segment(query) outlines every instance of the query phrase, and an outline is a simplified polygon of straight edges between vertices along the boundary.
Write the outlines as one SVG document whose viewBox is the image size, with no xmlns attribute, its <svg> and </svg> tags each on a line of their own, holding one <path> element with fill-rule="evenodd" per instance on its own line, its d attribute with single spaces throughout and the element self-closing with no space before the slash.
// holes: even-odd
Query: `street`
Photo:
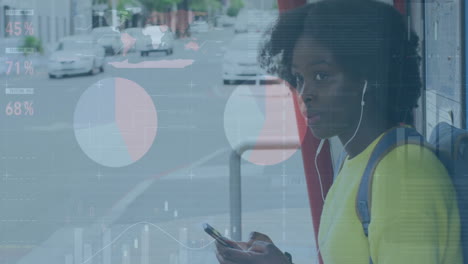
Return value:
<svg viewBox="0 0 468 264">
<path fill-rule="evenodd" d="M 31 101 L 34 108 L 33 115 L 13 115 L 2 118 L 0 130 L 2 134 L 0 148 L 1 155 L 0 192 L 4 194 L 1 202 L 2 218 L 0 231 L 3 239 L 30 249 L 18 263 L 68 263 L 106 263 L 106 252 L 112 248 L 112 263 L 144 263 L 145 253 L 152 263 L 216 263 L 210 237 L 203 232 L 200 224 L 208 222 L 223 232 L 229 230 L 229 157 L 233 148 L 227 138 L 225 128 L 225 110 L 229 97 L 239 85 L 223 85 L 221 67 L 224 51 L 234 35 L 232 28 L 215 28 L 206 33 L 195 34 L 190 38 L 176 40 L 174 54 L 152 53 L 146 58 L 137 53 L 107 57 L 104 72 L 91 76 L 77 76 L 49 79 L 45 68 L 38 68 L 33 76 L 1 77 L 0 86 L 7 88 L 34 88 L 34 95 L 9 95 L 0 97 L 2 109 L 10 102 Z M 157 129 L 155 137 L 147 152 L 139 159 L 127 166 L 117 167 L 104 166 L 91 158 L 77 140 L 74 122 L 78 102 L 86 90 L 98 82 L 111 78 L 122 78 L 132 81 L 144 89 L 151 98 L 157 113 Z M 279 247 L 292 253 L 296 263 L 311 263 L 315 260 L 314 239 L 300 152 L 298 150 L 286 161 L 268 166 L 260 166 L 244 160 L 242 167 L 243 207 L 243 239 L 247 238 L 250 230 L 268 233 Z M 180 68 L 117 68 L 115 63 L 126 61 L 134 65 L 146 61 L 177 60 L 193 60 L 193 64 Z M 181 243 L 192 248 L 207 247 L 202 250 L 189 250 L 163 232 L 170 234 Z M 71 256 L 77 251 L 84 251 L 84 259 Z M 112 230 L 111 241 L 104 230 Z M 190 48 L 190 42 L 197 44 L 199 49 Z M 96 98 L 104 103 L 107 98 Z"/>
</svg>

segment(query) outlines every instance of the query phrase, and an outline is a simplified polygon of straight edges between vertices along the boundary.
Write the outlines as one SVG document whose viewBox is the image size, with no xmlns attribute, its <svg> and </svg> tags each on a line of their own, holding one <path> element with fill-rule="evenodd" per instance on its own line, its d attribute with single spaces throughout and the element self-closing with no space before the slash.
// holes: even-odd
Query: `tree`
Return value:
<svg viewBox="0 0 468 264">
<path fill-rule="evenodd" d="M 230 5 L 227 11 L 227 15 L 233 17 L 237 16 L 239 12 L 244 6 L 244 2 L 241 0 L 231 0 Z"/>
<path fill-rule="evenodd" d="M 120 10 L 125 10 L 125 6 L 126 6 L 129 5 L 127 6 L 137 5 L 137 2 L 134 0 L 118 0 L 117 5 L 117 9 Z"/>
<path fill-rule="evenodd" d="M 212 10 L 217 10 L 221 8 L 221 2 L 218 0 L 195 0 L 191 1 L 189 6 L 191 10 L 195 11 L 204 12 L 209 12 Z"/>
<path fill-rule="evenodd" d="M 130 6 L 138 4 L 133 0 L 118 0 L 117 5 L 117 10 L 120 21 L 121 24 L 123 25 L 127 20 L 131 19 L 132 15 L 133 15 L 132 12 L 130 12 L 126 10 L 126 6 Z"/>
<path fill-rule="evenodd" d="M 139 1 L 135 0 L 117 0 L 117 9 L 122 10 L 120 9 L 125 9 L 125 5 L 137 5 Z M 92 0 L 93 5 L 103 4 L 107 4 L 110 10 L 112 8 L 112 4 L 113 0 Z"/>
<path fill-rule="evenodd" d="M 147 10 L 151 12 L 154 11 L 165 12 L 175 4 L 179 4 L 182 0 L 140 0 L 140 2 L 144 5 Z"/>
</svg>

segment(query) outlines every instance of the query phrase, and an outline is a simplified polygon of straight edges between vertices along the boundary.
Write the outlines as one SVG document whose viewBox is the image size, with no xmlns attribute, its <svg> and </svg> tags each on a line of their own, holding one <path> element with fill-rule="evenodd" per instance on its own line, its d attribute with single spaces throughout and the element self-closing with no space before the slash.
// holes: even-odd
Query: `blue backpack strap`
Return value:
<svg viewBox="0 0 468 264">
<path fill-rule="evenodd" d="M 372 179 L 375 169 L 382 158 L 392 150 L 397 147 L 406 144 L 413 144 L 424 145 L 424 138 L 415 129 L 407 127 L 398 127 L 391 130 L 384 134 L 375 147 L 370 157 L 363 174 L 356 198 L 356 211 L 363 228 L 364 233 L 368 238 L 369 230 L 369 225 L 371 221 L 371 196 L 370 198 L 372 183 Z M 370 263 L 372 264 L 372 259 L 370 259 Z"/>
</svg>

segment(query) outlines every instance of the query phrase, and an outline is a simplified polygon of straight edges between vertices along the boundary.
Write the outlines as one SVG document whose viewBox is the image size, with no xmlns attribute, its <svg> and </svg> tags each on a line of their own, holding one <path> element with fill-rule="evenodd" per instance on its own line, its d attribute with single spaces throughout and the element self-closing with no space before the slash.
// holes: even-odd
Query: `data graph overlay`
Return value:
<svg viewBox="0 0 468 264">
<path fill-rule="evenodd" d="M 256 145 L 252 150 L 247 152 L 242 155 L 243 159 L 252 163 L 259 165 L 275 165 L 288 159 L 298 150 L 285 148 L 264 150 L 263 145 L 280 144 L 283 142 L 286 145 L 291 142 L 301 142 L 298 131 L 293 99 L 292 94 L 288 87 L 283 83 L 279 84 L 265 85 L 242 85 L 236 88 L 230 97 L 225 108 L 224 119 L 225 134 L 232 148 L 236 148 L 243 144 L 248 143 Z"/>
<path fill-rule="evenodd" d="M 156 109 L 151 98 L 141 86 L 134 82 L 123 78 L 108 78 L 94 84 L 83 93 L 76 107 L 74 115 L 74 130 L 76 139 L 84 153 L 95 162 L 108 167 L 121 167 L 129 165 L 141 159 L 150 148 L 157 134 L 157 114 Z"/>
</svg>

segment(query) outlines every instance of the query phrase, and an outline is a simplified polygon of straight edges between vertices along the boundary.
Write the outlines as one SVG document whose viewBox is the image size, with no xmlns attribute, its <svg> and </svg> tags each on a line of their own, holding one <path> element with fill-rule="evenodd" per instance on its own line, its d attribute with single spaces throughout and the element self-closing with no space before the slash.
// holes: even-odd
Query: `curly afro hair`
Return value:
<svg viewBox="0 0 468 264">
<path fill-rule="evenodd" d="M 376 104 L 391 126 L 400 123 L 414 124 L 413 108 L 418 107 L 417 102 L 421 94 L 420 59 L 418 51 L 419 38 L 414 32 L 410 30 L 402 15 L 390 5 L 372 0 L 323 0 L 281 14 L 277 21 L 266 33 L 267 39 L 261 46 L 259 56 L 260 65 L 271 74 L 276 75 L 287 81 L 294 87 L 296 81 L 291 72 L 291 68 L 293 52 L 297 40 L 302 36 L 310 37 L 331 50 L 336 60 L 347 74 L 351 74 L 355 77 L 368 80 Z"/>
</svg>

